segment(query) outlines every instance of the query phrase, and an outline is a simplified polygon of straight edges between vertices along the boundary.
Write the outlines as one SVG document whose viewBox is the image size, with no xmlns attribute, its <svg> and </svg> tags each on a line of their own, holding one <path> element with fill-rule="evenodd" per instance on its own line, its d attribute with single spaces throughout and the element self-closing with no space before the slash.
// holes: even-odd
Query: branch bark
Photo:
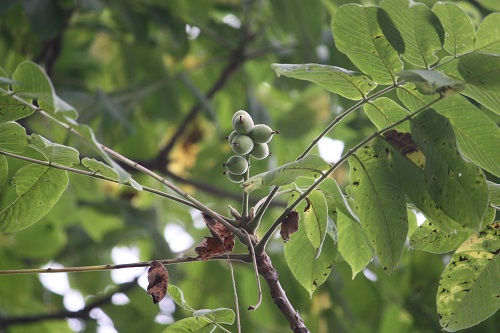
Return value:
<svg viewBox="0 0 500 333">
<path fill-rule="evenodd" d="M 91 310 L 95 308 L 103 306 L 111 302 L 113 295 L 119 293 L 126 293 L 137 286 L 137 278 L 131 282 L 120 285 L 118 288 L 109 294 L 86 305 L 83 309 L 76 311 L 62 310 L 58 312 L 40 314 L 7 318 L 0 318 L 0 333 L 2 329 L 17 324 L 23 324 L 34 323 L 47 320 L 72 318 L 89 319 Z"/>
<path fill-rule="evenodd" d="M 270 258 L 265 252 L 261 255 L 257 255 L 257 265 L 259 274 L 263 276 L 269 286 L 272 299 L 276 305 L 285 316 L 288 321 L 293 332 L 298 333 L 309 333 L 309 331 L 305 325 L 298 312 L 292 305 L 288 299 L 284 290 L 281 286 L 279 280 L 279 274 L 273 266 Z"/>
</svg>

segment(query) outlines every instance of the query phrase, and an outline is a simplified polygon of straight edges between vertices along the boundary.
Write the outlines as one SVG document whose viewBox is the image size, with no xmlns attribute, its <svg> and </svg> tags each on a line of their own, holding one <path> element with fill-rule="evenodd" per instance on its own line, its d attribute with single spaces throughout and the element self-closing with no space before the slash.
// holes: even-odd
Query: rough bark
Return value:
<svg viewBox="0 0 500 333">
<path fill-rule="evenodd" d="M 265 253 L 256 257 L 258 270 L 259 274 L 263 276 L 270 289 L 271 296 L 276 305 L 285 316 L 288 321 L 293 332 L 298 333 L 308 333 L 309 331 L 305 325 L 298 312 L 292 305 L 288 299 L 285 292 L 281 286 L 278 278 L 279 274 L 273 266 L 270 257 Z"/>
</svg>

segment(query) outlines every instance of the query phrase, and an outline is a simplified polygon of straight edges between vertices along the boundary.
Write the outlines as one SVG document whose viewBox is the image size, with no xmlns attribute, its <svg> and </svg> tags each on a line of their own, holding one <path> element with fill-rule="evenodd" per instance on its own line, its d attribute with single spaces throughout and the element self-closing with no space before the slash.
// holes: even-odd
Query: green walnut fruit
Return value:
<svg viewBox="0 0 500 333">
<path fill-rule="evenodd" d="M 240 134 L 248 134 L 252 131 L 254 127 L 254 123 L 252 118 L 250 116 L 244 115 L 240 115 L 236 117 L 235 117 L 233 121 L 233 126 L 234 130 Z"/>
<path fill-rule="evenodd" d="M 245 173 L 248 169 L 248 165 L 249 166 L 247 161 L 244 157 L 240 156 L 231 156 L 222 166 L 226 167 L 228 172 L 235 175 L 241 175 Z"/>
<path fill-rule="evenodd" d="M 254 143 L 252 139 L 249 136 L 245 135 L 236 135 L 233 139 L 231 143 L 232 148 L 233 152 L 237 154 L 238 155 L 246 155 L 250 153 L 254 147 Z"/>
<path fill-rule="evenodd" d="M 232 132 L 231 132 L 229 136 L 225 138 L 228 140 L 228 141 L 231 146 L 232 142 L 232 141 L 237 134 L 238 136 L 238 132 L 234 131 Z"/>
<path fill-rule="evenodd" d="M 278 133 L 277 131 L 273 131 L 268 125 L 262 124 L 259 124 L 255 125 L 252 131 L 249 135 L 253 140 L 256 143 L 267 143 L 272 139 L 273 135 Z"/>
<path fill-rule="evenodd" d="M 231 181 L 235 183 L 240 183 L 244 181 L 244 175 L 237 175 L 227 172 L 226 175 L 229 179 Z"/>
<path fill-rule="evenodd" d="M 240 110 L 235 112 L 232 118 L 232 122 L 234 123 L 235 119 L 239 116 L 246 116 L 251 118 L 250 114 L 247 112 L 243 110 Z"/>
<path fill-rule="evenodd" d="M 254 147 L 250 153 L 252 157 L 253 157 L 259 160 L 263 159 L 269 156 L 270 154 L 269 150 L 269 146 L 265 143 L 256 143 L 255 142 Z"/>
</svg>

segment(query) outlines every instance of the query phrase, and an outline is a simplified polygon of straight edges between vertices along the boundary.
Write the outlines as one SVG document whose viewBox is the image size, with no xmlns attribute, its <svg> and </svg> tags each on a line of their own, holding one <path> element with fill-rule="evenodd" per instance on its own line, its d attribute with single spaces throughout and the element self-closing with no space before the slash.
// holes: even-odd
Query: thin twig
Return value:
<svg viewBox="0 0 500 333">
<path fill-rule="evenodd" d="M 47 268 L 25 269 L 0 270 L 0 275 L 31 274 L 56 273 L 90 272 L 131 268 L 143 267 L 147 267 L 151 266 L 152 261 L 147 261 L 143 262 L 139 262 L 123 264 L 111 264 L 88 266 L 57 268 Z M 250 263 L 252 260 L 251 256 L 247 254 L 229 254 L 225 255 L 215 256 L 209 259 L 210 261 L 219 260 L 232 260 Z M 202 260 L 197 257 L 185 257 L 179 258 L 157 260 L 166 265 L 170 265 L 194 262 L 204 262 L 207 260 Z"/>
<path fill-rule="evenodd" d="M 120 285 L 117 289 L 105 296 L 87 304 L 83 309 L 76 311 L 65 310 L 57 312 L 31 315 L 7 318 L 0 318 L 0 329 L 17 324 L 24 324 L 38 322 L 48 320 L 61 319 L 74 318 L 89 319 L 91 310 L 98 307 L 101 307 L 111 302 L 113 295 L 120 293 L 125 293 L 131 290 L 137 286 L 137 279 L 133 280 L 133 281 Z"/>
<path fill-rule="evenodd" d="M 250 243 L 249 247 L 251 254 L 254 266 L 258 291 L 258 300 L 256 304 L 252 306 L 249 306 L 247 310 L 250 311 L 256 310 L 260 305 L 262 301 L 262 291 L 259 276 L 258 268 L 254 249 L 253 244 L 250 238 L 250 235 L 245 231 L 246 234 L 248 239 L 249 245 Z"/>
<path fill-rule="evenodd" d="M 238 228 L 234 226 L 229 222 L 225 220 L 222 216 L 212 210 L 207 206 L 197 200 L 191 196 L 187 193 L 183 191 L 175 185 L 167 180 L 156 173 L 134 161 L 122 155 L 106 146 L 101 144 L 101 148 L 110 155 L 116 159 L 123 162 L 158 181 L 163 184 L 195 205 L 197 209 L 207 214 L 226 227 L 227 229 L 233 233 L 241 240 L 243 239 L 244 235 Z"/>
<path fill-rule="evenodd" d="M 121 183 L 116 180 L 111 179 L 103 176 L 97 173 L 79 169 L 74 168 L 46 161 L 39 160 L 24 156 L 4 151 L 0 151 L 0 154 L 29 162 L 51 167 L 62 170 L 86 176 L 108 181 L 114 183 L 132 187 L 131 184 L 125 183 Z M 182 204 L 193 208 L 198 209 L 195 205 L 188 201 L 183 199 L 167 193 L 156 189 L 143 186 L 143 190 L 146 192 L 152 193 Z"/>
<path fill-rule="evenodd" d="M 238 296 L 236 283 L 235 279 L 234 270 L 231 261 L 228 256 L 228 260 L 232 281 L 233 289 L 235 300 L 236 319 L 237 325 L 237 329 L 238 333 L 241 333 L 241 323 L 240 318 L 239 301 Z M 226 256 L 228 255 L 226 252 Z"/>
</svg>

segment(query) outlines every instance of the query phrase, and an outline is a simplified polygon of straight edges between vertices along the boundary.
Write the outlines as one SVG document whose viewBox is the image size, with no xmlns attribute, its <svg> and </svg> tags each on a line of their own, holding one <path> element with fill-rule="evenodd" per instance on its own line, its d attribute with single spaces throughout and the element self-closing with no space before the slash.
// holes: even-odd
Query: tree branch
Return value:
<svg viewBox="0 0 500 333">
<path fill-rule="evenodd" d="M 288 299 L 285 292 L 281 286 L 278 278 L 279 274 L 272 265 L 270 257 L 265 252 L 261 255 L 257 255 L 257 265 L 259 274 L 263 276 L 269 287 L 271 296 L 276 305 L 285 316 L 288 321 L 293 332 L 298 333 L 308 333 L 309 331 L 305 325 L 298 312 L 292 305 Z"/>
<path fill-rule="evenodd" d="M 53 273 L 62 273 L 85 272 L 111 270 L 142 267 L 147 267 L 151 266 L 152 261 L 145 261 L 143 262 L 139 262 L 123 264 L 116 264 L 114 265 L 110 264 L 90 266 L 55 268 L 18 269 L 8 270 L 0 270 L 0 275 L 30 274 Z M 250 263 L 252 262 L 252 256 L 249 254 L 227 254 L 210 257 L 209 261 L 220 260 L 232 260 Z M 192 262 L 205 262 L 208 260 L 203 260 L 197 257 L 181 257 L 183 258 L 178 258 L 158 260 L 165 265 L 169 265 Z"/>
<path fill-rule="evenodd" d="M 83 309 L 76 311 L 62 310 L 58 312 L 40 314 L 34 315 L 5 318 L 0 317 L 0 329 L 17 324 L 23 324 L 34 323 L 47 320 L 59 319 L 76 318 L 85 319 L 87 320 L 91 318 L 89 314 L 95 308 L 103 306 L 111 302 L 113 295 L 120 293 L 125 293 L 138 286 L 136 278 L 134 281 L 120 285 L 115 291 L 86 305 Z"/>
</svg>

